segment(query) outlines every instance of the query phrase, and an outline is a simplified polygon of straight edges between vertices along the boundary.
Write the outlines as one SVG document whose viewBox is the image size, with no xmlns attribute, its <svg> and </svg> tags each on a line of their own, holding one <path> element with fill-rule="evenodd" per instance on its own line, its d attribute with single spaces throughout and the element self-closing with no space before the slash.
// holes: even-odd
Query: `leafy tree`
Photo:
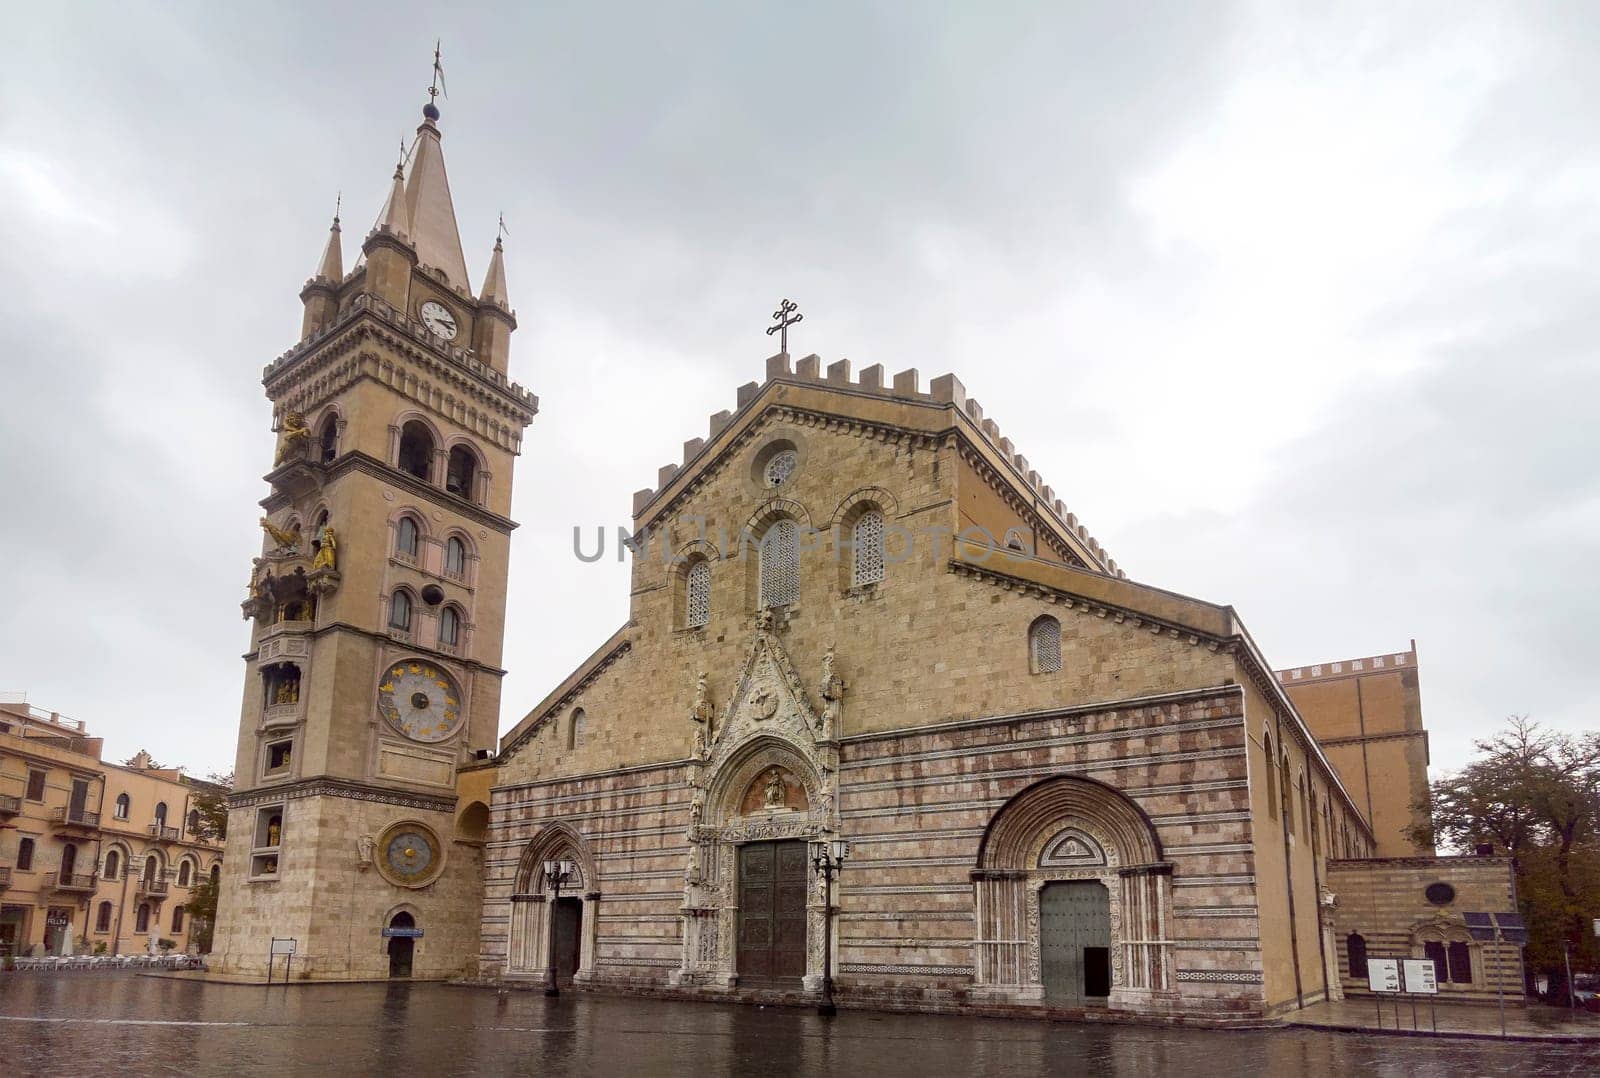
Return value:
<svg viewBox="0 0 1600 1078">
<path fill-rule="evenodd" d="M 209 841 L 223 842 L 226 837 L 228 810 L 228 796 L 234 784 L 234 774 L 230 771 L 225 773 L 212 772 L 206 781 L 193 780 L 195 789 L 190 805 L 199 813 L 198 836 Z"/>
<path fill-rule="evenodd" d="M 197 951 L 202 954 L 209 953 L 212 947 L 220 885 L 208 875 L 203 875 L 192 891 L 186 911 L 191 917 L 191 938 Z"/>
<path fill-rule="evenodd" d="M 1547 731 L 1524 716 L 1513 716 L 1499 735 L 1475 743 L 1480 756 L 1455 773 L 1447 774 L 1431 784 L 1431 822 L 1413 830 L 1413 838 L 1463 852 L 1486 845 L 1513 858 L 1520 910 L 1530 930 L 1525 953 L 1527 970 L 1547 972 L 1557 998 L 1565 998 L 1565 945 L 1570 943 L 1574 969 L 1600 969 L 1600 948 L 1589 929 L 1590 919 L 1600 915 L 1600 734 L 1572 735 Z"/>
</svg>

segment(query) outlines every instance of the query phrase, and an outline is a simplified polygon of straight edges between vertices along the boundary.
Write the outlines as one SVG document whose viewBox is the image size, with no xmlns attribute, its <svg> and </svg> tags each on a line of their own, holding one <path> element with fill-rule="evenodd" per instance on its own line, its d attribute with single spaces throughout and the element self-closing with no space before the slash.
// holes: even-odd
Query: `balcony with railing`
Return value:
<svg viewBox="0 0 1600 1078">
<path fill-rule="evenodd" d="M 50 873 L 47 879 L 47 888 L 57 891 L 90 893 L 95 890 L 97 879 L 94 874 L 67 873 Z"/>
<path fill-rule="evenodd" d="M 147 830 L 148 834 L 162 842 L 177 842 L 180 837 L 180 830 L 176 827 L 167 826 L 158 822 L 148 825 Z"/>
<path fill-rule="evenodd" d="M 164 879 L 152 879 L 141 876 L 136 883 L 136 893 L 140 896 L 163 897 L 169 893 L 169 882 Z"/>
<path fill-rule="evenodd" d="M 52 821 L 59 825 L 71 827 L 98 828 L 100 821 L 100 813 L 84 809 L 64 806 L 53 809 L 51 817 Z"/>
<path fill-rule="evenodd" d="M 12 878 L 12 868 L 9 866 L 0 866 L 0 891 L 4 890 L 10 886 Z"/>
<path fill-rule="evenodd" d="M 20 813 L 21 809 L 21 798 L 16 796 L 6 795 L 0 795 L 0 815 L 14 815 Z"/>
</svg>

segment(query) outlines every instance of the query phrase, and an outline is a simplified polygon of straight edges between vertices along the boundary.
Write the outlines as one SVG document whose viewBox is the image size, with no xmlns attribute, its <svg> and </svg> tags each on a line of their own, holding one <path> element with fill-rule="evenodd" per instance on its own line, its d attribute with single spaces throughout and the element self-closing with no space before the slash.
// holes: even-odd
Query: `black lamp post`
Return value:
<svg viewBox="0 0 1600 1078">
<path fill-rule="evenodd" d="M 545 992 L 546 996 L 559 996 L 556 963 L 556 917 L 561 887 L 570 880 L 575 870 L 574 862 L 570 860 L 546 860 L 543 864 L 545 880 L 552 893 L 548 911 L 549 926 L 548 941 L 548 982 Z"/>
<path fill-rule="evenodd" d="M 832 913 L 831 886 L 834 876 L 838 874 L 850 852 L 849 842 L 840 839 L 812 841 L 809 848 L 814 868 L 824 881 L 824 965 L 821 1002 L 818 1007 L 818 1015 L 830 1018 L 836 1014 L 837 1009 L 833 999 L 833 981 L 831 973 L 831 927 Z"/>
</svg>

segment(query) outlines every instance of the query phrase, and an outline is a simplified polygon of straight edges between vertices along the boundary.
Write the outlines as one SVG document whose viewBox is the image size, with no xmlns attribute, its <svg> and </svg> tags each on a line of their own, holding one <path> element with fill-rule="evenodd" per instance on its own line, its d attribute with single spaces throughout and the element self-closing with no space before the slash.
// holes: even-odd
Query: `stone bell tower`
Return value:
<svg viewBox="0 0 1600 1078">
<path fill-rule="evenodd" d="M 508 303 L 502 245 L 498 238 L 477 294 L 470 287 L 443 157 L 438 110 L 431 102 L 352 272 L 344 273 L 337 216 L 314 276 L 303 286 L 304 318 L 299 342 L 266 367 L 263 380 L 278 438 L 262 509 L 263 547 L 253 566 L 243 610 L 251 625 L 213 970 L 255 976 L 266 971 L 273 937 L 295 939 L 294 976 L 318 979 L 451 975 L 476 953 L 484 808 L 457 797 L 458 770 L 496 742 L 499 706 L 513 466 L 538 400 L 507 377 L 510 336 L 518 323 Z"/>
</svg>

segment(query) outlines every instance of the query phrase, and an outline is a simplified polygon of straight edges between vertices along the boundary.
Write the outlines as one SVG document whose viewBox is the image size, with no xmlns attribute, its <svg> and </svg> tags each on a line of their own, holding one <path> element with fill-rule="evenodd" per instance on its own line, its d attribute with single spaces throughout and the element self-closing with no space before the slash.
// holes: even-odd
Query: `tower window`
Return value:
<svg viewBox="0 0 1600 1078">
<path fill-rule="evenodd" d="M 854 525 L 852 537 L 853 559 L 852 583 L 857 587 L 881 583 L 885 574 L 884 539 L 884 518 L 881 512 L 875 509 L 865 513 Z"/>
<path fill-rule="evenodd" d="M 1046 614 L 1035 621 L 1029 631 L 1029 647 L 1031 672 L 1037 674 L 1060 672 L 1062 663 L 1061 650 L 1061 630 L 1059 620 Z"/>
<path fill-rule="evenodd" d="M 453 648 L 459 644 L 460 630 L 460 614 L 456 607 L 448 605 L 441 610 L 439 626 L 439 641 L 441 645 Z"/>
<path fill-rule="evenodd" d="M 266 752 L 266 773 L 271 774 L 277 773 L 288 769 L 292 761 L 292 751 L 293 741 L 291 739 L 268 744 Z"/>
<path fill-rule="evenodd" d="M 452 535 L 446 542 L 444 567 L 446 575 L 459 579 L 465 580 L 466 547 L 463 541 L 458 537 Z"/>
<path fill-rule="evenodd" d="M 794 520 L 782 519 L 775 521 L 763 537 L 759 546 L 760 599 L 763 607 L 784 606 L 795 602 L 799 599 L 798 526 Z"/>
<path fill-rule="evenodd" d="M 129 817 L 131 806 L 129 795 L 124 793 L 118 795 L 115 801 L 114 814 L 115 818 L 121 820 L 127 820 Z"/>
<path fill-rule="evenodd" d="M 418 559 L 420 547 L 420 529 L 415 519 L 409 515 L 399 518 L 396 530 L 396 554 L 403 559 L 414 561 Z"/>
<path fill-rule="evenodd" d="M 283 835 L 283 806 L 269 806 L 258 809 L 250 876 L 255 877 L 273 877 L 279 873 L 279 859 Z"/>
<path fill-rule="evenodd" d="M 448 492 L 469 500 L 475 499 L 479 470 L 476 456 L 471 449 L 464 445 L 457 445 L 451 449 L 448 458 L 446 481 L 446 488 Z"/>
<path fill-rule="evenodd" d="M 391 599 L 389 620 L 389 628 L 407 633 L 411 630 L 412 618 L 412 604 L 409 594 L 402 590 L 396 590 Z"/>
<path fill-rule="evenodd" d="M 685 626 L 689 628 L 703 627 L 708 623 L 710 611 L 711 567 L 710 562 L 702 558 L 696 561 L 690 566 L 686 575 L 685 614 Z"/>
<path fill-rule="evenodd" d="M 318 437 L 318 453 L 320 461 L 325 464 L 332 462 L 338 456 L 338 416 L 336 412 L 330 412 L 323 420 Z"/>
<path fill-rule="evenodd" d="M 399 469 L 425 481 L 432 480 L 435 449 L 434 440 L 428 428 L 419 421 L 413 420 L 402 426 L 397 464 Z"/>
</svg>

